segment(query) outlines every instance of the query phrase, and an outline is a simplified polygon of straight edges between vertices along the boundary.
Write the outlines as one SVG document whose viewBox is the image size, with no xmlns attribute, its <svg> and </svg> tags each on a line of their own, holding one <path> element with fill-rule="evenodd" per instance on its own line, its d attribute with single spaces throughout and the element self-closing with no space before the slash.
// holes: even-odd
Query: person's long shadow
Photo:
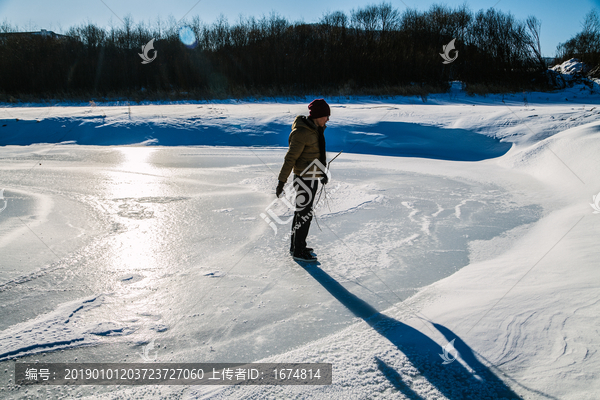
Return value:
<svg viewBox="0 0 600 400">
<path fill-rule="evenodd" d="M 443 395 L 449 399 L 454 400 L 470 398 L 476 399 L 489 398 L 522 399 L 514 392 L 486 366 L 477 361 L 471 349 L 459 337 L 454 337 L 460 345 L 456 347 L 460 358 L 464 354 L 467 359 L 462 360 L 471 368 L 471 372 L 457 360 L 445 365 L 440 355 L 443 351 L 442 347 L 426 335 L 411 327 L 381 313 L 367 303 L 350 292 L 318 266 L 319 264 L 307 264 L 298 262 L 306 271 L 330 293 L 356 316 L 362 319 L 399 349 L 426 380 L 431 384 Z M 388 366 L 380 359 L 376 357 L 375 361 L 378 367 L 394 387 L 411 399 L 420 399 L 417 393 L 412 390 L 402 379 L 401 375 Z M 440 325 L 434 326 L 446 335 L 451 331 Z"/>
</svg>

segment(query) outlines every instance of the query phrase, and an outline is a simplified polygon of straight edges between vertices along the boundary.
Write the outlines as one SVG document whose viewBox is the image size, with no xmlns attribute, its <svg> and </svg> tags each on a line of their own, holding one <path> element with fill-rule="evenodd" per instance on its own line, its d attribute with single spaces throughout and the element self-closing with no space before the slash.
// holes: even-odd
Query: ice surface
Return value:
<svg viewBox="0 0 600 400">
<path fill-rule="evenodd" d="M 346 151 L 332 164 L 332 178 L 321 198 L 309 239 L 320 260 L 312 268 L 293 262 L 287 254 L 290 224 L 269 226 L 260 215 L 270 209 L 283 221 L 292 214 L 272 193 L 283 156 L 288 124 L 306 105 L 292 102 L 231 104 L 153 105 L 129 107 L 55 107 L 38 123 L 34 122 L 44 110 L 32 107 L 6 109 L 1 140 L 54 143 L 73 139 L 76 143 L 1 147 L 0 178 L 8 204 L 0 214 L 0 354 L 3 359 L 94 362 L 142 362 L 143 347 L 153 341 L 158 362 L 217 362 L 333 362 L 334 384 L 326 387 L 158 388 L 80 387 L 68 390 L 68 395 L 95 398 L 168 398 L 463 398 L 510 397 L 583 399 L 598 393 L 598 332 L 597 270 L 594 258 L 598 228 L 589 203 L 597 190 L 599 136 L 598 109 L 588 104 L 562 105 L 558 98 L 596 100 L 565 90 L 555 94 L 531 94 L 527 106 L 513 96 L 500 106 L 500 98 L 431 98 L 431 104 L 412 104 L 408 101 L 334 101 L 328 143 Z M 453 340 L 461 358 L 450 365 L 442 365 L 442 346 Z M 3 386 L 17 397 L 27 397 L 8 382 L 11 373 L 1 373 Z M 171 146 L 190 144 L 201 131 L 213 146 Z M 62 138 L 60 122 L 71 132 Z M 63 388 L 46 392 L 59 397 Z M 141 146 L 97 146 L 137 143 Z M 8 371 L 13 360 L 0 363 Z"/>
</svg>

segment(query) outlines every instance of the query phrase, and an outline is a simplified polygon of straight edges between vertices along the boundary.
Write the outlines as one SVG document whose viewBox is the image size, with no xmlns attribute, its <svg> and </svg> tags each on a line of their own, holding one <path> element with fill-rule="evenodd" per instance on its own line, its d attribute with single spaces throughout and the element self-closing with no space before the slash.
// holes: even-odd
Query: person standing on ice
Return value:
<svg viewBox="0 0 600 400">
<path fill-rule="evenodd" d="M 290 253 L 296 261 L 316 262 L 317 258 L 311 253 L 313 249 L 308 247 L 306 242 L 313 214 L 313 205 L 319 179 L 323 185 L 328 183 L 324 131 L 330 115 L 330 107 L 324 99 L 315 99 L 308 105 L 309 116 L 297 116 L 293 124 L 289 139 L 289 148 L 285 156 L 283 165 L 278 178 L 279 182 L 276 191 L 276 196 L 280 197 L 283 192 L 285 183 L 292 170 L 294 171 L 294 179 L 293 184 L 296 194 L 294 217 L 292 225 L 292 231 L 290 249 Z"/>
</svg>

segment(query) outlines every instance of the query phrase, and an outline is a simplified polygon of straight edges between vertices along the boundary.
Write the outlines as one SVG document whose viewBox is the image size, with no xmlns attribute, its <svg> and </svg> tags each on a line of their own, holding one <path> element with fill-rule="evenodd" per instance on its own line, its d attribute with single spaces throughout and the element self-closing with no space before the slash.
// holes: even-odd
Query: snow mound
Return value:
<svg viewBox="0 0 600 400">
<path fill-rule="evenodd" d="M 76 321 L 81 313 L 103 304 L 103 300 L 100 296 L 81 300 L 76 300 L 62 305 L 50 313 L 41 315 L 34 319 L 14 325 L 0 333 L 0 361 L 17 356 L 21 357 L 27 355 L 59 349 L 79 347 L 92 344 L 95 340 L 85 333 L 87 332 L 97 335 L 105 335 L 111 332 L 115 327 L 109 323 L 105 325 L 100 323 L 88 330 L 83 327 L 77 325 Z"/>
<path fill-rule="evenodd" d="M 548 69 L 548 77 L 550 82 L 559 89 L 573 88 L 581 92 L 589 90 L 591 94 L 597 93 L 600 89 L 600 80 L 590 76 L 597 73 L 598 69 L 596 69 L 590 73 L 592 68 L 588 65 L 575 58 L 562 62 L 562 64 L 556 65 Z"/>
<path fill-rule="evenodd" d="M 499 163 L 525 172 L 532 175 L 551 186 L 560 188 L 561 192 L 581 195 L 581 189 L 586 190 L 586 185 L 596 181 L 600 173 L 600 166 L 597 161 L 600 150 L 600 121 L 597 121 L 569 129 L 539 142 L 513 154 Z"/>
<path fill-rule="evenodd" d="M 565 61 L 561 64 L 556 65 L 550 68 L 552 70 L 559 73 L 564 74 L 571 75 L 578 74 L 582 74 L 588 71 L 589 67 L 578 59 L 573 57 L 572 59 Z"/>
</svg>

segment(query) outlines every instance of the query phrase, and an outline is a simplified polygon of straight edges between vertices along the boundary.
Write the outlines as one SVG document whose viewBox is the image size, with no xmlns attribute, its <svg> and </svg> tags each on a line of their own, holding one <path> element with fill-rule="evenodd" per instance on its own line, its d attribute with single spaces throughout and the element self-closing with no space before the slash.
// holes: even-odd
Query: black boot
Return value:
<svg viewBox="0 0 600 400">
<path fill-rule="evenodd" d="M 309 253 L 313 253 L 313 250 L 315 249 L 308 247 L 306 249 Z M 293 256 L 293 252 L 295 252 L 291 249 L 290 249 L 289 253 L 292 257 Z"/>
<path fill-rule="evenodd" d="M 293 255 L 294 260 L 308 262 L 316 262 L 317 258 L 311 254 L 308 250 L 309 249 L 304 249 L 303 251 L 295 253 Z"/>
</svg>

